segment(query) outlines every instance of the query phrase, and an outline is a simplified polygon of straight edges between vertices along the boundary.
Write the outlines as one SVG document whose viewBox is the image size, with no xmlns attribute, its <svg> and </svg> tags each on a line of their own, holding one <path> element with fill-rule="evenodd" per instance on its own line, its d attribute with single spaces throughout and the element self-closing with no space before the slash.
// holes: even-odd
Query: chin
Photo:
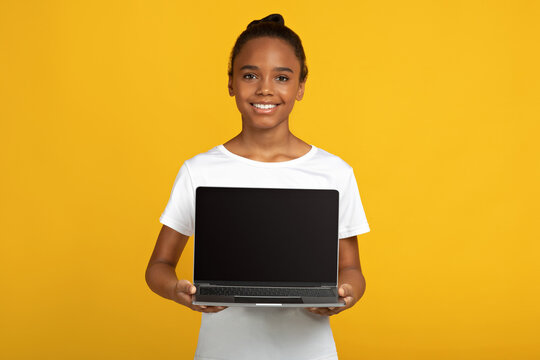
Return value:
<svg viewBox="0 0 540 360">
<path fill-rule="evenodd" d="M 265 129 L 272 128 L 278 126 L 281 122 L 281 121 L 274 119 L 269 118 L 265 119 L 250 119 L 246 122 L 252 127 L 253 127 L 261 129 Z"/>
</svg>

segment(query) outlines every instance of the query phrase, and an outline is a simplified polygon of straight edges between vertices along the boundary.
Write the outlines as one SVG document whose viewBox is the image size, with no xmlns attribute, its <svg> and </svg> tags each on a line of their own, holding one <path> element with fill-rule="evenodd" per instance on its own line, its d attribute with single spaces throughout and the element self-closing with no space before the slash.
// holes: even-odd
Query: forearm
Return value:
<svg viewBox="0 0 540 360">
<path fill-rule="evenodd" d="M 353 290 L 353 294 L 354 302 L 357 302 L 363 295 L 365 291 L 366 286 L 364 277 L 360 269 L 355 267 L 350 267 L 352 268 L 347 268 L 340 270 L 339 275 L 339 280 L 338 287 L 344 284 L 350 284 Z"/>
<path fill-rule="evenodd" d="M 151 290 L 157 294 L 169 300 L 173 300 L 173 293 L 175 289 L 178 279 L 174 268 L 169 264 L 161 262 L 156 262 L 148 267 L 145 275 L 147 283 Z"/>
</svg>

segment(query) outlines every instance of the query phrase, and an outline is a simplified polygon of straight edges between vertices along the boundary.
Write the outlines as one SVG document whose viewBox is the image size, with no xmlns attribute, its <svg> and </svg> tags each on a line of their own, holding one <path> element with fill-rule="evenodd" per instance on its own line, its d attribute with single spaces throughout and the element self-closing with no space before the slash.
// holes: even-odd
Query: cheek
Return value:
<svg viewBox="0 0 540 360">
<path fill-rule="evenodd" d="M 294 103 L 296 99 L 296 93 L 295 89 L 290 88 L 288 89 L 284 89 L 282 93 L 280 94 L 281 98 L 285 101 L 287 107 L 292 106 Z"/>
<path fill-rule="evenodd" d="M 246 110 L 252 106 L 249 103 L 248 99 L 250 99 L 252 94 L 249 90 L 244 87 L 245 88 L 239 89 L 237 89 L 237 92 L 235 98 L 238 109 L 244 109 Z"/>
<path fill-rule="evenodd" d="M 286 86 L 282 87 L 279 91 L 281 96 L 285 99 L 288 99 L 290 102 L 290 99 L 295 99 L 297 92 L 298 89 L 297 86 L 291 86 Z"/>
<path fill-rule="evenodd" d="M 237 99 L 240 100 L 244 101 L 248 98 L 253 94 L 253 90 L 249 85 L 245 85 L 237 89 Z"/>
</svg>

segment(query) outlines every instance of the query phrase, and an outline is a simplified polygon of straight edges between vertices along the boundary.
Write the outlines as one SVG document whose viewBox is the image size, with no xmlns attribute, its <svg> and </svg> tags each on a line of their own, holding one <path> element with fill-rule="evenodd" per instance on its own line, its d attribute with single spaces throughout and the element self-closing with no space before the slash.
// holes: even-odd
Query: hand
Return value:
<svg viewBox="0 0 540 360">
<path fill-rule="evenodd" d="M 175 286 L 173 294 L 173 301 L 183 305 L 195 311 L 203 312 L 208 313 L 213 313 L 218 312 L 223 310 L 228 307 L 222 306 L 214 306 L 196 305 L 192 304 L 192 300 L 193 296 L 196 292 L 196 287 L 187 280 L 178 280 Z"/>
<path fill-rule="evenodd" d="M 338 288 L 339 299 L 345 301 L 345 306 L 337 307 L 317 307 L 305 308 L 309 311 L 315 314 L 329 316 L 337 314 L 353 306 L 356 301 L 353 296 L 353 290 L 351 285 L 347 284 L 343 284 Z"/>
</svg>

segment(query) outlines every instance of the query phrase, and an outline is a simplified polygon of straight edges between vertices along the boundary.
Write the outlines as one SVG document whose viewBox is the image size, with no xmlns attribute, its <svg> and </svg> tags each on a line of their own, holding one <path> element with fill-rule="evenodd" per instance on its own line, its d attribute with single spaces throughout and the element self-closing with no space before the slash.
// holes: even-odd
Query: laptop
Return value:
<svg viewBox="0 0 540 360">
<path fill-rule="evenodd" d="M 335 189 L 254 188 L 246 187 L 223 187 L 197 186 L 195 196 L 194 273 L 193 283 L 197 290 L 192 303 L 196 305 L 227 306 L 321 307 L 336 307 L 346 305 L 340 298 L 337 291 L 339 242 L 338 236 L 339 194 Z"/>
</svg>

